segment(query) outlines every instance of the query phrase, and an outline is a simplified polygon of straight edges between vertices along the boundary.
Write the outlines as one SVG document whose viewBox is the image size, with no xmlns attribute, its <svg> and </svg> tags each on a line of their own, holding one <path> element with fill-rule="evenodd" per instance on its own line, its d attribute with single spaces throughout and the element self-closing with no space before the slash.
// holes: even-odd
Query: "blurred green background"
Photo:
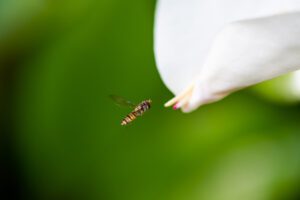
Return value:
<svg viewBox="0 0 300 200">
<path fill-rule="evenodd" d="M 300 106 L 296 104 L 291 105 L 272 103 L 259 96 L 256 91 L 268 93 L 272 90 L 269 83 L 263 85 L 256 90 L 245 90 L 232 95 L 221 102 L 205 106 L 190 114 L 164 109 L 162 104 L 173 96 L 164 86 L 156 69 L 153 52 L 153 25 L 155 6 L 155 0 L 129 1 L 115 0 L 1 0 L 0 5 L 0 47 L 1 138 L 2 182 L 5 186 L 0 199 L 63 200 L 73 199 L 92 200 L 269 200 L 295 200 L 300 198 L 299 186 L 300 180 Z M 121 127 L 119 122 L 130 110 L 116 107 L 108 98 L 108 94 L 118 94 L 136 102 L 149 98 L 153 99 L 153 109 L 129 126 Z"/>
</svg>

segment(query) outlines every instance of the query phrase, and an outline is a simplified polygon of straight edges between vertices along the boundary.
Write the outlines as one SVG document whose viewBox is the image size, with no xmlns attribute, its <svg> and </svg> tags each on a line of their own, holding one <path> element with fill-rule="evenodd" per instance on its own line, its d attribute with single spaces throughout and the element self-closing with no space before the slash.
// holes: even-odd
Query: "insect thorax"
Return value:
<svg viewBox="0 0 300 200">
<path fill-rule="evenodd" d="M 134 110 L 135 113 L 140 116 L 141 115 L 150 108 L 150 103 L 148 101 L 144 101 L 142 102 L 137 106 L 136 107 Z"/>
</svg>

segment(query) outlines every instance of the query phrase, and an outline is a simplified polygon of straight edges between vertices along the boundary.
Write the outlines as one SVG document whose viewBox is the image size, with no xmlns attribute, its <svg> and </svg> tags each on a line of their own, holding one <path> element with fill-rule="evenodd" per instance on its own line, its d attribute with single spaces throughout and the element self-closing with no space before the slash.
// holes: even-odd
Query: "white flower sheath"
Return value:
<svg viewBox="0 0 300 200">
<path fill-rule="evenodd" d="M 175 104 L 175 108 L 181 108 L 185 112 L 193 111 L 201 105 L 217 101 L 235 91 L 295 70 L 300 69 L 300 0 L 294 0 L 168 0 L 159 0 L 157 4 L 155 26 L 155 54 L 158 70 L 165 84 L 176 96 L 165 104 L 169 106 Z"/>
</svg>

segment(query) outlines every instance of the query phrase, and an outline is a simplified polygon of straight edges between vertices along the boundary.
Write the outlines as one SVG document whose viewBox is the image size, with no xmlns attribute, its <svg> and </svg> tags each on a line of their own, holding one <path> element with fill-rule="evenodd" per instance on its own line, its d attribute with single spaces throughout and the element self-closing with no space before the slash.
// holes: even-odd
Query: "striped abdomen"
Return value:
<svg viewBox="0 0 300 200">
<path fill-rule="evenodd" d="M 150 109 L 151 105 L 151 100 L 148 100 L 144 101 L 137 105 L 134 110 L 130 113 L 122 120 L 121 125 L 126 125 L 133 121 L 134 120 L 139 116 L 140 116 L 145 112 Z"/>
</svg>

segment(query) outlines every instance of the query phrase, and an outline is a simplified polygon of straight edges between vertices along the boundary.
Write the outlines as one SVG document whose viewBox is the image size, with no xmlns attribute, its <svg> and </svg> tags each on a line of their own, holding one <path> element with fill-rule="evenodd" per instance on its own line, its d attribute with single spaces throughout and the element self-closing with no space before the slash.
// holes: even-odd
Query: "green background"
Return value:
<svg viewBox="0 0 300 200">
<path fill-rule="evenodd" d="M 274 104 L 258 96 L 255 92 L 248 90 L 238 92 L 217 103 L 205 106 L 190 114 L 163 108 L 163 103 L 173 96 L 163 84 L 156 69 L 153 51 L 153 25 L 155 5 L 155 0 L 136 1 L 132 0 L 67 0 L 63 1 L 21 0 L 2 0 L 0 4 L 0 32 L 1 94 L 2 128 L 6 134 L 2 139 L 5 148 L 0 148 L 3 155 L 7 150 L 18 175 L 21 199 L 38 199 L 133 200 L 277 200 L 298 199 L 300 178 L 300 107 L 296 104 L 292 105 Z M 117 94 L 136 102 L 151 98 L 153 102 L 153 109 L 129 126 L 121 127 L 119 122 L 131 110 L 117 107 L 108 99 L 108 94 Z M 268 90 L 267 86 L 259 90 Z"/>
</svg>

